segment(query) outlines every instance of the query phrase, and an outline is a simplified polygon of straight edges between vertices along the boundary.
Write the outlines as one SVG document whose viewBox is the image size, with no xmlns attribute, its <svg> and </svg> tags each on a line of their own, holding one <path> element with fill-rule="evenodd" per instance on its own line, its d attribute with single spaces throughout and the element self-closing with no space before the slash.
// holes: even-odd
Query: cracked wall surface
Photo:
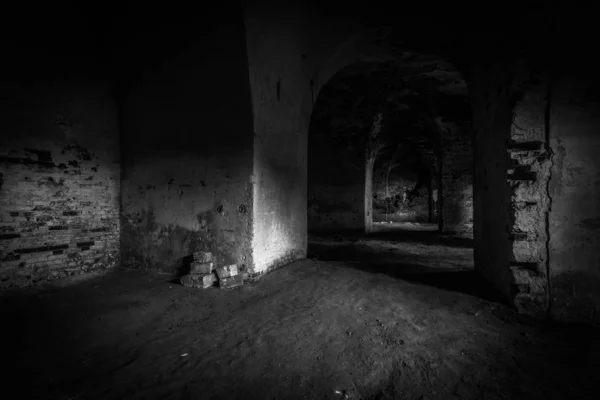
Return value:
<svg viewBox="0 0 600 400">
<path fill-rule="evenodd" d="M 0 107 L 0 120 L 3 126 L 0 145 L 0 290 L 25 286 L 93 271 L 112 268 L 119 264 L 119 142 L 116 110 L 109 82 L 70 79 L 26 85 L 1 84 L 2 100 Z"/>
<path fill-rule="evenodd" d="M 517 101 L 514 105 L 510 140 L 507 148 L 509 160 L 507 177 L 511 190 L 510 234 L 512 241 L 511 261 L 509 266 L 511 273 L 511 289 L 515 304 L 520 311 L 535 315 L 543 316 L 548 311 L 548 240 L 547 221 L 551 203 L 548 191 L 552 153 L 547 138 L 546 116 L 549 98 L 549 85 L 547 73 L 527 71 L 516 72 L 515 87 Z"/>
<path fill-rule="evenodd" d="M 148 68 L 125 98 L 122 108 L 123 154 L 124 160 L 122 186 L 122 258 L 124 266 L 158 270 L 173 274 L 184 274 L 193 251 L 212 251 L 219 264 L 236 263 L 244 273 L 251 273 L 253 267 L 251 250 L 253 197 L 251 184 L 253 148 L 252 119 L 244 32 L 240 13 L 237 21 L 203 26 L 204 31 L 193 38 L 189 47 L 172 58 L 163 60 L 155 68 Z"/>
</svg>

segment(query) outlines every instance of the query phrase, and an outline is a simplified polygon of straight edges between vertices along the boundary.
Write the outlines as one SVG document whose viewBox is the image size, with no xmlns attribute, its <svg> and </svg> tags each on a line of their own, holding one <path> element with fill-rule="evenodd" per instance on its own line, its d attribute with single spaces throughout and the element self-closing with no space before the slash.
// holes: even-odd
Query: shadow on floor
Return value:
<svg viewBox="0 0 600 400">
<path fill-rule="evenodd" d="M 319 232 L 309 233 L 309 237 L 331 240 L 343 241 L 370 240 L 384 240 L 392 242 L 415 243 L 433 245 L 439 245 L 451 247 L 457 247 L 472 248 L 474 245 L 474 239 L 466 237 L 458 237 L 427 230 L 415 230 L 413 231 L 400 229 L 396 230 L 379 230 L 368 235 L 363 232 L 358 231 L 336 232 Z"/>
<path fill-rule="evenodd" d="M 380 232 L 366 236 L 355 232 L 347 234 L 339 233 L 310 238 L 307 258 L 333 262 L 343 262 L 349 266 L 375 273 L 381 273 L 410 282 L 434 287 L 445 290 L 463 293 L 493 302 L 506 303 L 499 291 L 472 269 L 472 239 L 453 237 L 430 231 L 397 231 Z"/>
<path fill-rule="evenodd" d="M 474 270 L 466 271 L 454 271 L 437 273 L 414 275 L 402 278 L 407 281 L 434 287 L 445 290 L 459 292 L 483 299 L 488 301 L 500 303 L 505 303 L 505 300 L 499 291 L 483 278 Z"/>
<path fill-rule="evenodd" d="M 463 237 L 457 237 L 450 235 L 440 234 L 436 232 L 428 231 L 405 231 L 399 230 L 397 231 L 384 231 L 372 233 L 367 237 L 369 238 L 394 241 L 400 241 L 408 243 L 419 243 L 441 245 L 453 247 L 473 247 L 475 241 L 471 238 Z"/>
</svg>

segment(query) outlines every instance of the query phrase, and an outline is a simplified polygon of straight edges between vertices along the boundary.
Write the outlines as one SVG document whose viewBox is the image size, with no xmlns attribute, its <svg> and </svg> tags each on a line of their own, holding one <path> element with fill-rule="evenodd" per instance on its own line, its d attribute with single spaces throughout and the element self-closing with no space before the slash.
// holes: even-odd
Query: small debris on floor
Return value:
<svg viewBox="0 0 600 400">
<path fill-rule="evenodd" d="M 214 273 L 206 274 L 194 274 L 190 273 L 181 277 L 180 281 L 183 286 L 193 288 L 207 288 L 213 286 L 217 279 Z"/>
<path fill-rule="evenodd" d="M 223 289 L 227 289 L 232 288 L 239 286 L 243 284 L 243 276 L 239 272 L 238 268 L 236 264 L 220 267 L 216 269 L 216 273 L 219 279 L 219 287 Z"/>
<path fill-rule="evenodd" d="M 217 282 L 219 282 L 219 287 L 225 289 L 237 287 L 243 284 L 243 277 L 240 273 L 236 264 L 227 265 L 218 267 L 215 266 L 215 257 L 211 252 L 199 251 L 192 254 L 193 260 L 190 265 L 190 273 L 181 277 L 180 281 L 183 286 L 194 288 L 206 288 L 211 287 Z"/>
<path fill-rule="evenodd" d="M 243 279 L 242 275 L 238 275 L 230 277 L 226 278 L 223 278 L 219 280 L 219 286 L 222 288 L 233 288 L 239 286 L 243 284 Z"/>
<path fill-rule="evenodd" d="M 232 265 L 225 266 L 217 268 L 216 271 L 217 275 L 221 281 L 223 278 L 228 278 L 239 275 L 238 274 L 238 269 L 236 264 L 232 264 Z"/>
</svg>

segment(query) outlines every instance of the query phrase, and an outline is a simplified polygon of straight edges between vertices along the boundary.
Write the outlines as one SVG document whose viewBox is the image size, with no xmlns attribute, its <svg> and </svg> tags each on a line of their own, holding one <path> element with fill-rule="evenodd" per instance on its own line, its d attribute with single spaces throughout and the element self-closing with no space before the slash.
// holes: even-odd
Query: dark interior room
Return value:
<svg viewBox="0 0 600 400">
<path fill-rule="evenodd" d="M 157 3 L 129 1 L 16 3 L 3 7 L 0 101 L 0 299 L 4 369 L 2 398 L 58 400 L 124 399 L 417 399 L 597 399 L 600 388 L 600 62 L 594 50 L 598 19 L 591 8 L 555 3 L 431 3 L 247 0 L 213 4 L 182 2 Z"/>
</svg>

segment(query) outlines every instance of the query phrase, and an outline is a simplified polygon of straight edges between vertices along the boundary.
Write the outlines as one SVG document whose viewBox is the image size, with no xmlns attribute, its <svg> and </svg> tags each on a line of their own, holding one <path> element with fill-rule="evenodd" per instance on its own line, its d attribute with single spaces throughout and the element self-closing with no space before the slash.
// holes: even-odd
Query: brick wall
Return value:
<svg viewBox="0 0 600 400">
<path fill-rule="evenodd" d="M 117 119 L 110 88 L 107 84 L 76 81 L 26 86 L 4 84 L 0 118 L 3 126 L 0 152 L 0 290 L 26 286 L 39 282 L 116 266 L 119 261 L 119 148 Z"/>
</svg>

